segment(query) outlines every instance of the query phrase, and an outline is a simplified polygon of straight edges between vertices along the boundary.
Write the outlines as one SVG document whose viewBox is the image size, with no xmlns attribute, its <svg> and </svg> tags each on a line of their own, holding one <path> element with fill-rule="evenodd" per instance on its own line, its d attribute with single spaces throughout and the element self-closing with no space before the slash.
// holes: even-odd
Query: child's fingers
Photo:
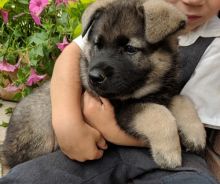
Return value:
<svg viewBox="0 0 220 184">
<path fill-rule="evenodd" d="M 109 100 L 105 99 L 107 98 L 100 97 L 101 102 L 105 105 L 111 106 L 111 102 L 110 104 Z"/>
<path fill-rule="evenodd" d="M 104 138 L 100 138 L 98 142 L 96 143 L 99 148 L 105 150 L 108 148 L 107 144 Z"/>
<path fill-rule="evenodd" d="M 88 154 L 90 155 L 84 159 L 82 159 L 83 162 L 87 160 L 96 160 L 102 158 L 103 154 L 104 154 L 104 150 L 98 149 L 96 145 L 94 145 L 94 150 Z"/>
<path fill-rule="evenodd" d="M 98 150 L 96 155 L 95 158 L 95 159 L 99 159 L 103 157 L 104 151 L 102 150 Z M 93 158 L 92 160 L 94 160 Z"/>
<path fill-rule="evenodd" d="M 102 104 L 102 108 L 103 107 L 106 109 L 112 110 L 113 108 L 113 107 L 109 100 L 105 98 L 101 97 L 100 98 Z"/>
</svg>

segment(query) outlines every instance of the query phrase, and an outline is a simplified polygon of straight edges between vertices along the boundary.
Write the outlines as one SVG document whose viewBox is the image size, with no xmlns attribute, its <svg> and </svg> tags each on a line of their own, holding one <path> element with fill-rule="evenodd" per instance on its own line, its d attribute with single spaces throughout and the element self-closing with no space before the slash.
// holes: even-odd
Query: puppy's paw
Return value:
<svg viewBox="0 0 220 184">
<path fill-rule="evenodd" d="M 206 143 L 206 133 L 204 128 L 202 124 L 200 123 L 194 123 L 191 127 L 183 132 L 180 132 L 180 135 L 182 140 L 182 144 L 186 147 L 188 151 L 197 152 L 199 152 L 205 149 Z"/>
<path fill-rule="evenodd" d="M 175 168 L 179 166 L 181 166 L 182 162 L 181 151 L 180 145 L 178 148 L 174 149 L 168 149 L 162 150 L 164 149 L 157 150 L 153 150 L 153 157 L 155 162 L 162 168 Z"/>
</svg>

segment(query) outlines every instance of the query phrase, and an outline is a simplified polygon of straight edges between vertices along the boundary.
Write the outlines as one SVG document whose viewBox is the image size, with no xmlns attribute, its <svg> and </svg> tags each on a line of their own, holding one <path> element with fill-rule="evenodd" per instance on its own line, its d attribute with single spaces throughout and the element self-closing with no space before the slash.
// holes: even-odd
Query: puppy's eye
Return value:
<svg viewBox="0 0 220 184">
<path fill-rule="evenodd" d="M 98 48 L 99 49 L 101 49 L 103 46 L 101 42 L 97 41 L 98 42 L 94 42 L 94 46 Z"/>
<path fill-rule="evenodd" d="M 134 47 L 130 45 L 126 45 L 124 49 L 125 49 L 125 53 L 126 52 L 129 54 L 134 54 L 138 52 L 138 48 Z"/>
<path fill-rule="evenodd" d="M 94 40 L 94 46 L 99 49 L 103 48 L 103 42 L 104 42 L 102 37 L 101 36 L 97 36 Z"/>
</svg>

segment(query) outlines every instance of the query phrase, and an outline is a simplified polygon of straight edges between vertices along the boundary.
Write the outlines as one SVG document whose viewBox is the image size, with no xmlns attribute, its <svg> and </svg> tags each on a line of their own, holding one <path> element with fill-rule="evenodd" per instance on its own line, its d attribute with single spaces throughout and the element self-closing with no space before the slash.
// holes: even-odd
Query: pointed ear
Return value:
<svg viewBox="0 0 220 184">
<path fill-rule="evenodd" d="M 187 18 L 186 17 L 183 13 L 178 10 L 172 5 L 164 0 L 145 0 L 143 4 L 142 5 L 143 11 L 145 18 L 145 30 L 146 38 L 149 43 L 156 43 L 162 40 L 167 36 L 180 30 L 184 28 L 186 23 Z"/>
<path fill-rule="evenodd" d="M 82 36 L 84 36 L 87 32 L 93 23 L 93 22 L 99 18 L 101 14 L 104 10 L 105 7 L 112 2 L 116 0 L 96 0 L 95 2 L 90 5 L 89 6 L 84 12 L 82 16 L 82 25 L 83 31 Z"/>
</svg>

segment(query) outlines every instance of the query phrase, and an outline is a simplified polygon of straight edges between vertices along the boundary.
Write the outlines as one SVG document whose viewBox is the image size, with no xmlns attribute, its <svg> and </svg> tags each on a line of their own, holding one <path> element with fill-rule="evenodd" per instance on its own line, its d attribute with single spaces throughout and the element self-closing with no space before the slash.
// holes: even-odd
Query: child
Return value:
<svg viewBox="0 0 220 184">
<path fill-rule="evenodd" d="M 107 145 L 106 141 L 119 145 L 144 147 L 145 146 L 142 142 L 124 133 L 117 125 L 111 104 L 105 99 L 101 98 L 102 103 L 91 96 L 86 92 L 82 95 L 79 73 L 79 63 L 80 49 L 77 44 L 73 42 L 65 49 L 58 59 L 55 66 L 51 84 L 52 110 L 53 125 L 61 150 L 70 158 L 79 162 L 73 161 L 65 157 L 62 153 L 58 151 L 17 166 L 11 170 L 9 174 L 1 179 L 0 183 L 4 184 L 9 183 L 23 184 L 30 183 L 34 184 L 41 183 L 66 183 L 64 184 L 73 183 L 111 183 L 124 184 L 129 182 L 138 183 L 168 183 L 166 184 L 199 183 L 204 184 L 217 183 L 210 175 L 203 159 L 196 155 L 188 153 L 183 153 L 183 167 L 172 170 L 161 170 L 152 160 L 149 152 L 145 149 L 129 147 L 130 148 L 111 145 Z M 219 53 L 220 45 L 220 23 L 216 16 L 220 8 L 220 0 L 167 0 L 186 14 L 189 18 L 188 28 L 191 32 L 188 34 L 180 37 L 180 46 L 187 47 L 196 43 L 199 37 L 216 37 L 208 47 L 202 57 L 194 73 L 183 89 L 182 94 L 190 96 L 194 102 L 199 113 L 201 120 L 208 124 L 220 122 L 216 119 L 211 119 L 212 112 L 218 115 L 220 111 L 208 102 L 214 99 L 216 103 L 216 107 L 220 105 L 219 98 L 213 94 L 209 96 L 209 100 L 202 92 L 208 88 L 213 93 L 219 86 L 217 81 L 220 76 L 217 70 L 209 70 L 214 67 L 218 69 L 220 57 Z M 203 113 L 208 112 L 205 108 L 206 104 L 210 111 L 203 118 Z M 184 76 L 183 85 L 191 75 Z M 216 82 L 212 82 L 210 87 L 206 86 L 213 80 L 216 79 Z M 205 87 L 201 83 L 205 77 Z M 185 68 L 190 70 L 190 66 L 183 66 Z M 83 110 L 81 110 L 81 99 L 83 104 Z M 201 92 L 197 97 L 197 91 Z M 206 72 L 209 72 L 206 79 Z M 87 161 L 97 159 L 96 161 Z"/>
<path fill-rule="evenodd" d="M 62 149 L 66 155 L 73 159 L 80 160 L 71 150 L 73 146 L 75 150 L 75 144 L 73 144 L 69 141 L 69 137 L 75 138 L 72 133 L 73 129 L 69 128 L 78 124 L 75 117 L 79 115 L 82 122 L 82 113 L 78 113 L 80 105 L 80 100 L 81 90 L 77 91 L 75 88 L 80 85 L 79 71 L 72 71 L 73 66 L 72 62 L 79 62 L 72 52 L 72 50 L 77 48 L 69 48 L 72 47 L 77 47 L 74 42 L 66 50 L 66 52 L 70 52 L 70 57 L 63 53 L 58 60 L 54 72 L 51 89 L 53 112 L 53 125 L 60 144 Z M 216 38 L 204 54 L 195 73 L 196 73 L 183 89 L 182 94 L 189 96 L 195 103 L 202 121 L 207 124 L 215 124 L 220 121 L 220 117 L 218 108 L 220 104 L 220 100 L 216 98 L 214 93 L 217 93 L 218 83 L 214 81 L 214 83 L 210 83 L 214 74 L 218 79 L 220 75 L 218 71 L 213 70 L 216 66 L 216 62 L 219 56 L 218 47 L 214 47 L 220 45 L 219 38 Z M 200 36 L 205 37 L 216 37 L 220 36 L 220 32 L 219 27 L 220 23 L 217 17 L 215 16 L 220 8 L 220 2 L 216 0 L 215 1 L 199 0 L 167 0 L 173 4 L 187 15 L 189 20 L 188 29 L 194 31 L 184 36 L 180 37 L 180 46 L 186 47 L 193 44 Z M 87 93 L 84 93 L 85 97 L 84 114 L 87 118 L 88 121 L 91 116 L 95 115 L 93 121 L 89 121 L 93 123 L 93 127 L 95 126 L 101 132 L 104 137 L 108 136 L 107 140 L 116 144 L 127 144 L 133 146 L 138 146 L 142 143 L 127 135 L 123 135 L 123 131 L 119 130 L 114 120 L 110 121 L 114 117 L 113 112 L 109 120 L 105 125 L 106 116 L 112 111 L 110 106 L 105 99 L 102 104 Z M 197 81 L 201 81 L 202 76 L 207 75 L 206 73 L 202 73 L 204 69 L 197 71 L 204 61 L 208 63 L 211 57 L 214 61 L 207 67 L 211 67 L 207 71 L 212 73 L 207 76 L 209 77 L 205 82 L 207 83 L 202 82 L 198 83 Z M 82 152 L 85 154 L 80 154 L 80 157 L 88 157 L 87 154 L 92 154 L 92 150 L 98 153 L 103 153 L 98 148 L 96 149 L 90 149 L 89 153 L 88 151 Z M 211 120 L 207 120 L 211 115 L 205 113 L 215 113 L 216 118 Z M 70 92 L 69 85 L 73 85 L 73 79 L 78 80 Z M 63 68 L 68 68 L 72 74 L 67 74 Z M 60 111 L 67 116 L 60 117 Z M 105 141 L 101 138 L 102 145 L 106 145 Z M 69 99 L 74 99 L 79 102 L 69 101 Z M 120 133 L 118 136 L 112 134 L 115 132 Z M 207 89 L 207 85 L 211 85 L 213 87 Z M 99 113 L 103 119 L 99 121 Z M 109 131 L 111 128 L 116 129 L 115 131 Z M 216 52 L 210 51 L 212 48 L 216 50 Z M 60 94 L 65 94 L 64 97 L 60 97 Z M 62 65 L 68 65 L 70 62 L 70 66 L 66 67 Z M 63 130 L 64 128 L 69 127 L 68 130 Z M 112 140 L 115 136 L 118 140 Z M 121 136 L 123 140 L 119 139 L 119 135 Z M 100 108 L 102 105 L 106 109 Z M 198 27 L 202 27 L 200 29 L 196 30 Z M 86 149 L 88 145 L 85 145 L 85 151 Z M 209 23 L 205 22 L 210 19 Z M 69 96 L 66 94 L 68 90 Z M 77 113 L 73 113 L 76 109 Z M 63 79 L 64 76 L 68 79 Z M 209 101 L 204 101 L 205 98 Z M 75 40 L 80 44 L 78 40 Z M 68 84 L 64 84 L 65 81 Z M 208 96 L 207 94 L 213 94 Z M 215 103 L 212 103 L 214 99 Z M 66 124 L 72 124 L 70 125 L 64 125 Z M 112 125 L 114 127 L 108 127 Z M 108 122 L 113 122 L 112 124 Z M 99 148 L 99 140 L 98 143 Z"/>
</svg>

